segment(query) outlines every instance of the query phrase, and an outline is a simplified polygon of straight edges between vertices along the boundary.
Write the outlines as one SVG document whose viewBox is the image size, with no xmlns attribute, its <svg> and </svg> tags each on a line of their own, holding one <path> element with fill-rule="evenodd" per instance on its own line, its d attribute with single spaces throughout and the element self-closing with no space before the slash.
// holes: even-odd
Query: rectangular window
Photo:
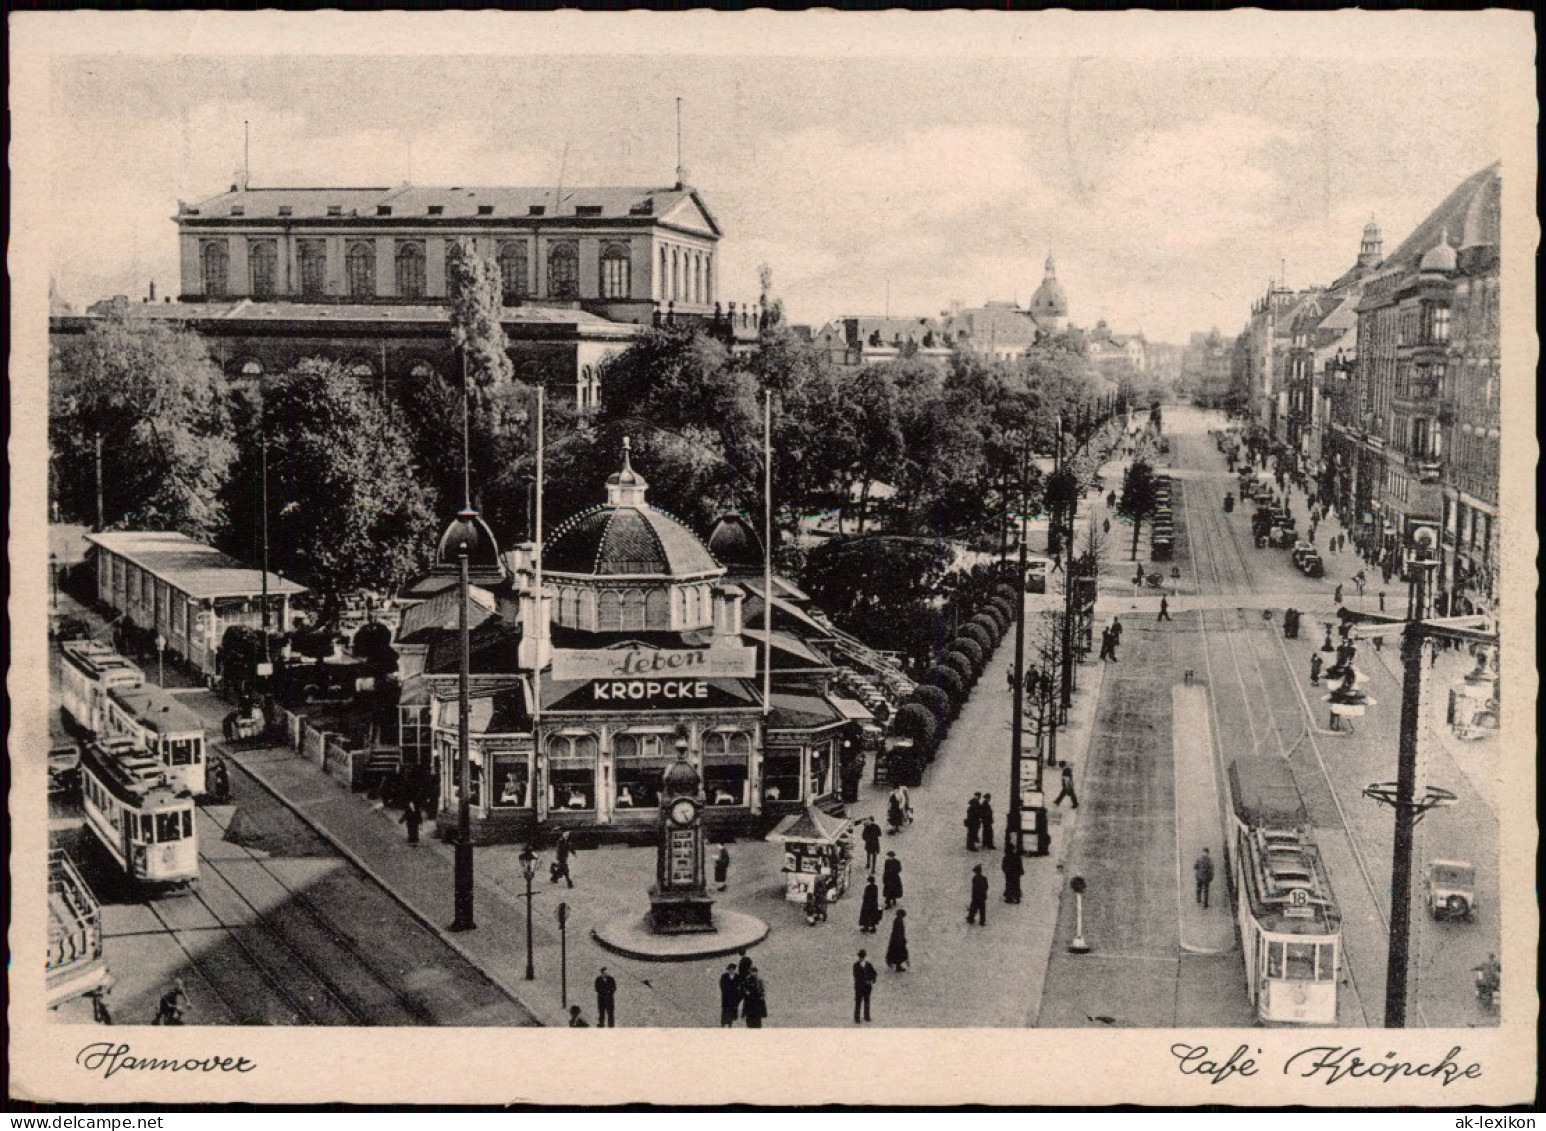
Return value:
<svg viewBox="0 0 1546 1131">
<path fill-rule="evenodd" d="M 502 808 L 526 807 L 530 805 L 529 790 L 530 782 L 528 760 L 525 755 L 496 755 L 493 760 L 493 783 L 492 806 Z"/>
<path fill-rule="evenodd" d="M 155 839 L 156 843 L 168 843 L 183 840 L 183 816 L 181 812 L 174 811 L 155 814 L 156 822 Z"/>
<path fill-rule="evenodd" d="M 664 735 L 652 733 L 618 735 L 614 740 L 616 789 L 615 804 L 618 809 L 656 809 L 659 805 L 661 780 L 669 758 Z"/>
<path fill-rule="evenodd" d="M 1289 979 L 1299 981 L 1315 981 L 1316 943 L 1287 943 L 1286 948 L 1286 972 Z"/>
<path fill-rule="evenodd" d="M 775 750 L 769 752 L 764 762 L 763 785 L 763 796 L 766 801 L 800 801 L 800 756 L 798 751 Z"/>
<path fill-rule="evenodd" d="M 1267 978 L 1283 978 L 1284 946 L 1283 942 L 1269 941 L 1267 953 Z"/>
</svg>

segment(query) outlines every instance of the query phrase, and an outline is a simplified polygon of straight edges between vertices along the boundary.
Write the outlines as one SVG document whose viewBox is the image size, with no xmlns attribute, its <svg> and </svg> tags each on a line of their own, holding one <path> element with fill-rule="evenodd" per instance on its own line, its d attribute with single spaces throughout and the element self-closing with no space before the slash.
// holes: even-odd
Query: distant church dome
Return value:
<svg viewBox="0 0 1546 1131">
<path fill-rule="evenodd" d="M 1040 326 L 1050 329 L 1059 329 L 1061 322 L 1068 317 L 1068 302 L 1066 294 L 1056 276 L 1054 260 L 1050 252 L 1045 262 L 1045 275 L 1031 299 L 1029 309 L 1032 316 Z"/>
<path fill-rule="evenodd" d="M 607 479 L 607 503 L 580 512 L 557 527 L 544 548 L 544 568 L 552 572 L 578 575 L 675 577 L 723 573 L 722 567 L 694 533 L 672 516 L 649 506 L 645 500 L 648 483 L 631 466 L 629 443 L 625 438 L 622 469 Z"/>
<path fill-rule="evenodd" d="M 724 516 L 717 522 L 708 539 L 708 550 L 732 573 L 758 572 L 762 570 L 764 552 L 762 542 L 754 528 L 739 514 L 731 513 Z"/>
<path fill-rule="evenodd" d="M 1419 269 L 1421 273 L 1436 273 L 1447 274 L 1455 271 L 1457 264 L 1457 255 L 1454 248 L 1448 243 L 1447 228 L 1442 234 L 1438 243 L 1424 254 L 1421 260 Z"/>
</svg>

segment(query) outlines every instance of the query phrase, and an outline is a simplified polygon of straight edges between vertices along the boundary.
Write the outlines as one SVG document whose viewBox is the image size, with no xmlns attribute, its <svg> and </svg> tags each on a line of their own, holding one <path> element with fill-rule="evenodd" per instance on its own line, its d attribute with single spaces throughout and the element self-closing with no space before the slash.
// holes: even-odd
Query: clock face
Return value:
<svg viewBox="0 0 1546 1131">
<path fill-rule="evenodd" d="M 675 823 L 682 826 L 690 825 L 697 814 L 697 804 L 689 798 L 682 798 L 673 803 L 669 811 L 670 819 Z"/>
</svg>

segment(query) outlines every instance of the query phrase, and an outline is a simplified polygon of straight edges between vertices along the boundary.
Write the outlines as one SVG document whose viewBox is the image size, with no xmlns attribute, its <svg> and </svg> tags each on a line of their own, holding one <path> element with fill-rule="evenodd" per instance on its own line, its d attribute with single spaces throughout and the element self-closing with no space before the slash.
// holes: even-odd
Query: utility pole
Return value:
<svg viewBox="0 0 1546 1131">
<path fill-rule="evenodd" d="M 104 514 L 102 465 L 103 439 L 101 432 L 97 431 L 94 437 L 95 487 L 96 520 L 95 531 L 100 532 L 105 529 Z"/>
</svg>

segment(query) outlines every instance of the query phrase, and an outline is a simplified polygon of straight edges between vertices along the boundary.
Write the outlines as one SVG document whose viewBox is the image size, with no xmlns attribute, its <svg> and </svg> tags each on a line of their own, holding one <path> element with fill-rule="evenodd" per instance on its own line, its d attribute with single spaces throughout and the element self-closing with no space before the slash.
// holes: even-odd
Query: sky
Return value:
<svg viewBox="0 0 1546 1131">
<path fill-rule="evenodd" d="M 265 51 L 95 53 L 86 40 L 49 69 L 52 276 L 62 297 L 78 306 L 112 294 L 176 293 L 175 207 L 223 192 L 243 163 L 243 122 L 249 122 L 252 185 L 670 185 L 675 179 L 679 97 L 683 165 L 722 227 L 720 296 L 755 300 L 763 262 L 792 321 L 816 324 L 846 314 L 932 315 L 956 301 L 1029 300 L 1051 251 L 1077 326 L 1097 322 L 1173 342 L 1214 326 L 1233 334 L 1272 278 L 1296 287 L 1329 282 L 1353 263 L 1364 223 L 1378 219 L 1389 251 L 1464 178 L 1498 159 L 1495 74 L 1472 58 L 1297 58 L 1282 51 L 1229 53 L 1229 43 L 1174 57 L 1114 55 L 1095 40 L 1057 51 L 931 52 L 854 23 L 836 27 L 839 50 L 810 22 L 810 35 L 777 37 L 764 54 L 704 52 L 702 36 L 644 53 L 571 36 L 568 51 L 478 53 L 465 40 L 444 53 L 328 54 L 281 39 Z"/>
</svg>

